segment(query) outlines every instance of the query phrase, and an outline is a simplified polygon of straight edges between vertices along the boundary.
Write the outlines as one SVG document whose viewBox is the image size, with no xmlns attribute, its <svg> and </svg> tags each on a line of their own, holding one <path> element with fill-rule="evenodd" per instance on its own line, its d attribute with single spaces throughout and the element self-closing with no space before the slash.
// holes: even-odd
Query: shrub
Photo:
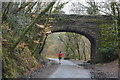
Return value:
<svg viewBox="0 0 120 80">
<path fill-rule="evenodd" d="M 116 52 L 115 48 L 103 48 L 100 50 L 100 54 L 102 54 L 102 62 L 109 62 L 115 60 L 118 56 Z"/>
</svg>

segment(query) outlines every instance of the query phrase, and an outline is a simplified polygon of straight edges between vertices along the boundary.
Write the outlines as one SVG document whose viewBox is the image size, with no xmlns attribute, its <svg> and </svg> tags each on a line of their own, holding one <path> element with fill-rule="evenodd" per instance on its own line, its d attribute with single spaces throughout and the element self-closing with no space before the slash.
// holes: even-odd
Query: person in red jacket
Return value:
<svg viewBox="0 0 120 80">
<path fill-rule="evenodd" d="M 60 65 L 61 63 L 62 56 L 63 54 L 61 52 L 61 50 L 58 54 L 59 62 Z"/>
</svg>

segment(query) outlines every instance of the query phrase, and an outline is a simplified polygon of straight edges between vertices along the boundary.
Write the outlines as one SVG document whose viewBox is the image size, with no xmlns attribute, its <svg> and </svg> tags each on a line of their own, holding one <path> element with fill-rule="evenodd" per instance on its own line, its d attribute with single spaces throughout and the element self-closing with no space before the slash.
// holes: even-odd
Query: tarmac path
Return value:
<svg viewBox="0 0 120 80">
<path fill-rule="evenodd" d="M 51 74 L 49 78 L 91 78 L 90 71 L 86 69 L 85 69 L 81 66 L 79 66 L 76 64 L 68 60 L 63 60 L 62 59 L 61 64 L 58 65 L 60 65 L 56 71 L 52 74 Z M 56 61 L 54 62 L 58 63 L 58 59 L 49 58 L 49 60 Z"/>
</svg>

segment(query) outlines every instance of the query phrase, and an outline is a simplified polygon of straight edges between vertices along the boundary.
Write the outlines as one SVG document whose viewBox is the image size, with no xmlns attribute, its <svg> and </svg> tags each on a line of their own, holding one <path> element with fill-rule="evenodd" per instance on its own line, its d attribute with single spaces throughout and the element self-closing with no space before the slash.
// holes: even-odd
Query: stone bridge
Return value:
<svg viewBox="0 0 120 80">
<path fill-rule="evenodd" d="M 62 15 L 53 15 L 50 17 L 55 18 L 55 20 L 51 22 L 52 26 L 52 30 L 53 34 L 55 32 L 71 32 L 78 33 L 85 36 L 86 37 L 90 40 L 91 44 L 91 61 L 92 63 L 96 63 L 100 61 L 100 56 L 101 56 L 99 52 L 100 44 L 99 45 L 100 35 L 100 25 L 103 24 L 111 24 L 112 22 L 112 18 L 109 16 L 101 15 L 103 16 L 93 16 L 77 15 L 66 15 L 60 14 Z"/>
</svg>

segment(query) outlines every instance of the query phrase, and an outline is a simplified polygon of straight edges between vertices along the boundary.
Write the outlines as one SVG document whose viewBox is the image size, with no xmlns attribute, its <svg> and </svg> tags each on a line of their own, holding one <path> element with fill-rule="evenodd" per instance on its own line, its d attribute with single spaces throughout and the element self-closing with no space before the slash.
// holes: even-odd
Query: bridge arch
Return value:
<svg viewBox="0 0 120 80">
<path fill-rule="evenodd" d="M 113 22 L 111 17 L 109 16 L 101 15 L 97 16 L 93 16 L 79 15 L 74 15 L 58 14 L 54 14 L 50 16 L 53 20 L 53 21 L 48 22 L 50 23 L 52 27 L 51 31 L 54 33 L 55 32 L 71 32 L 78 33 L 82 35 L 83 35 L 88 38 L 91 43 L 91 63 L 96 63 L 101 61 L 102 60 L 101 58 L 101 54 L 99 53 L 100 43 L 99 44 L 101 35 L 100 32 L 101 34 L 100 29 L 100 25 L 103 24 L 111 24 Z"/>
<path fill-rule="evenodd" d="M 91 44 L 91 52 L 90 57 L 91 55 L 91 62 L 93 63 L 97 63 L 95 61 L 95 57 L 94 57 L 96 52 L 97 51 L 95 51 L 97 47 L 96 42 L 97 41 L 93 38 L 95 37 L 93 37 L 89 34 L 88 33 L 75 30 L 71 30 L 67 29 L 66 30 L 61 29 L 57 30 L 52 30 L 52 33 L 61 32 L 68 32 L 77 33 L 82 35 L 86 37 L 86 39 L 87 37 Z"/>
</svg>

